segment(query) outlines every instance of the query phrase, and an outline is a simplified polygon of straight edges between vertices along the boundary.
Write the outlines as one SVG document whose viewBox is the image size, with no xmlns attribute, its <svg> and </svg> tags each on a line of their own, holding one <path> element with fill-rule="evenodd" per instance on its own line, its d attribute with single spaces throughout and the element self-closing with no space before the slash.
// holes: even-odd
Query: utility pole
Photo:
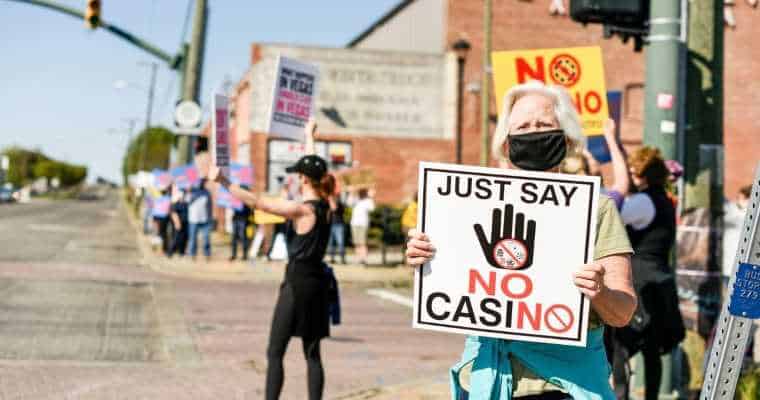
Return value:
<svg viewBox="0 0 760 400">
<path fill-rule="evenodd" d="M 645 51 L 646 67 L 644 114 L 645 120 L 643 138 L 643 144 L 658 148 L 665 159 L 683 160 L 683 152 L 680 144 L 684 133 L 685 77 L 684 69 L 685 65 L 686 21 L 688 17 L 686 0 L 651 0 L 649 8 L 649 31 L 646 37 L 647 46 Z M 661 400 L 675 398 L 672 378 L 672 354 L 666 354 L 661 357 L 662 367 L 661 382 L 659 390 Z M 642 357 L 638 356 L 636 366 L 636 380 L 633 387 L 642 388 L 644 374 Z M 675 256 L 671 261 L 675 269 Z"/>
<path fill-rule="evenodd" d="M 484 17 L 483 21 L 484 27 L 484 32 L 482 70 L 481 97 L 481 138 L 480 161 L 480 166 L 487 166 L 489 158 L 490 99 L 491 75 L 491 60 L 490 56 L 491 50 L 491 32 L 492 10 L 491 0 L 484 0 Z"/>
<path fill-rule="evenodd" d="M 652 0 L 650 4 L 650 31 L 647 39 L 648 45 L 645 50 L 646 60 L 645 110 L 644 144 L 659 148 L 665 159 L 677 159 L 677 135 L 683 128 L 679 122 L 680 104 L 684 104 L 681 80 L 681 59 L 685 36 L 683 29 L 681 10 L 681 0 Z"/>
<path fill-rule="evenodd" d="M 151 74 L 150 83 L 148 89 L 148 96 L 145 122 L 145 126 L 142 150 L 141 155 L 141 169 L 144 169 L 146 165 L 146 157 L 149 139 L 149 131 L 151 123 L 155 87 L 158 64 L 154 62 L 151 62 L 143 65 L 148 65 L 151 69 Z"/>
<path fill-rule="evenodd" d="M 723 12 L 723 0 L 702 0 L 690 3 L 690 13 L 688 47 L 689 51 L 686 107 L 687 123 L 685 134 L 685 166 L 686 194 L 685 205 L 687 209 L 692 207 L 709 209 L 717 215 L 721 213 L 722 202 L 723 104 L 723 33 L 724 29 Z"/>
<path fill-rule="evenodd" d="M 181 100 L 190 100 L 200 104 L 200 98 L 199 94 L 202 74 L 205 43 L 207 14 L 208 15 L 207 0 L 196 0 L 192 35 L 189 47 L 183 46 L 183 50 L 185 55 L 182 67 L 183 73 Z M 194 151 L 194 137 L 189 135 L 181 135 L 178 140 L 178 163 L 182 165 L 193 161 Z"/>
</svg>

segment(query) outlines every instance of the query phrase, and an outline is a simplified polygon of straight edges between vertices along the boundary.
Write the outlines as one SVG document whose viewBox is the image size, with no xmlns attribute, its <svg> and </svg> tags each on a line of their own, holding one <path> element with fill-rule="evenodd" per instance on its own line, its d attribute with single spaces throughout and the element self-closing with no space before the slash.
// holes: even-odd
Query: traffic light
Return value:
<svg viewBox="0 0 760 400">
<path fill-rule="evenodd" d="M 87 4 L 84 17 L 85 25 L 90 29 L 96 29 L 100 24 L 100 20 L 101 4 L 100 0 L 87 0 Z"/>
<path fill-rule="evenodd" d="M 570 15 L 573 20 L 584 24 L 591 23 L 604 24 L 604 35 L 606 39 L 618 34 L 625 44 L 632 37 L 635 43 L 635 50 L 640 51 L 643 44 L 643 38 L 648 32 L 649 0 L 570 0 Z"/>
</svg>

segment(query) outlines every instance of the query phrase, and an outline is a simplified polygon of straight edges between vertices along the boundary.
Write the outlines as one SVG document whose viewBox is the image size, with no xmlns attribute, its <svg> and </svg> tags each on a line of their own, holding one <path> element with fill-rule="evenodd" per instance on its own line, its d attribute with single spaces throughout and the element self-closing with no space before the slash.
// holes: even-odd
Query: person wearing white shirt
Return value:
<svg viewBox="0 0 760 400">
<path fill-rule="evenodd" d="M 350 225 L 351 227 L 352 238 L 356 251 L 359 262 L 363 265 L 367 265 L 367 256 L 368 252 L 367 245 L 367 238 L 370 221 L 370 213 L 376 208 L 369 189 L 360 189 L 358 192 L 358 199 L 353 206 Z"/>
</svg>

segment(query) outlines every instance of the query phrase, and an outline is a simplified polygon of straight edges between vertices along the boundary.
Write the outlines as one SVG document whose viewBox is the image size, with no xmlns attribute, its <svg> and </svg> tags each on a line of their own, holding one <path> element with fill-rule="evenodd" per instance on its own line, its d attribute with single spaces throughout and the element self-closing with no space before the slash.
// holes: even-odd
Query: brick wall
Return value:
<svg viewBox="0 0 760 400">
<path fill-rule="evenodd" d="M 643 52 L 635 53 L 631 42 L 624 44 L 617 38 L 606 40 L 602 38 L 601 26 L 595 25 L 581 26 L 565 16 L 549 16 L 548 1 L 527 1 L 506 0 L 493 2 L 492 19 L 492 50 L 508 50 L 597 45 L 602 46 L 605 68 L 605 77 L 608 90 L 619 90 L 623 92 L 622 139 L 629 149 L 641 144 L 643 119 L 643 89 L 645 60 Z M 756 42 L 760 29 L 760 11 L 751 8 L 741 1 L 735 7 L 737 28 L 725 30 L 725 54 L 724 93 L 725 193 L 732 198 L 740 186 L 750 183 L 756 163 L 760 158 L 760 94 L 760 47 Z M 483 2 L 449 0 L 447 42 L 452 43 L 462 37 L 473 45 L 466 62 L 465 83 L 481 80 Z M 477 163 L 479 158 L 479 99 L 466 94 L 464 118 L 464 158 L 467 163 Z M 492 113 L 496 109 L 492 103 Z"/>
</svg>

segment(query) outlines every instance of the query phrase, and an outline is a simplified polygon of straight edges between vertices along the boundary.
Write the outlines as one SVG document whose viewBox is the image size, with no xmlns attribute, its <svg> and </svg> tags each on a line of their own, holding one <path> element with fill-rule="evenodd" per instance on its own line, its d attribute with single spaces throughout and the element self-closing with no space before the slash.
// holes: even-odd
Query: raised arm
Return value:
<svg viewBox="0 0 760 400">
<path fill-rule="evenodd" d="M 628 167 L 625 155 L 621 146 L 615 134 L 615 124 L 612 119 L 608 119 L 605 123 L 604 128 L 604 135 L 610 151 L 613 167 L 614 182 L 607 189 L 616 191 L 623 196 L 628 194 L 630 184 Z"/>
<path fill-rule="evenodd" d="M 232 184 L 227 177 L 222 174 L 218 167 L 212 166 L 209 171 L 209 180 L 217 183 L 223 186 L 234 196 L 252 208 L 257 209 L 289 219 L 295 219 L 310 212 L 309 206 L 302 203 L 279 198 L 263 198 L 258 194 L 243 188 L 236 184 Z"/>
<path fill-rule="evenodd" d="M 312 117 L 307 123 L 304 127 L 305 147 L 305 155 L 312 155 L 316 153 L 315 144 L 315 139 L 317 127 L 316 121 Z"/>
</svg>

